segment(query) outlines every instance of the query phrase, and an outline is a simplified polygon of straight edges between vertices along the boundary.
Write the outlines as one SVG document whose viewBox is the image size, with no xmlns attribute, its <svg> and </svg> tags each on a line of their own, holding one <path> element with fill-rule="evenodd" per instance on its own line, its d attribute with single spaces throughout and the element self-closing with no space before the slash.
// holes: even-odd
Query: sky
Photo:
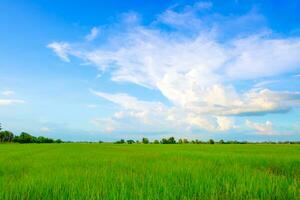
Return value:
<svg viewBox="0 0 300 200">
<path fill-rule="evenodd" d="M 4 129 L 10 130 L 17 134 L 23 131 L 36 135 L 75 141 L 114 141 L 118 139 L 140 139 L 144 137 L 155 139 L 170 137 L 206 140 L 211 139 L 261 141 L 300 140 L 300 2 L 292 0 L 282 1 L 246 1 L 240 0 L 218 1 L 194 1 L 174 0 L 156 1 L 144 0 L 112 1 L 2 0 L 0 6 L 0 121 Z"/>
</svg>

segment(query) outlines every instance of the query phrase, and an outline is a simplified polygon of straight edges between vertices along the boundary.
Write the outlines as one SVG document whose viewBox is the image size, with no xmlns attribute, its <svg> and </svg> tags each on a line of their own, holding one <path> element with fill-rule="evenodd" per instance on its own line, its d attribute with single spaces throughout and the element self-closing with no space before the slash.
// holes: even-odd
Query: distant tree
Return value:
<svg viewBox="0 0 300 200">
<path fill-rule="evenodd" d="M 183 143 L 186 144 L 190 143 L 189 142 L 187 139 L 183 139 Z"/>
<path fill-rule="evenodd" d="M 169 139 L 168 137 L 168 144 L 176 144 L 176 141 L 174 137 L 170 137 Z"/>
<path fill-rule="evenodd" d="M 103 143 L 103 141 L 101 140 L 99 140 L 98 143 Z"/>
<path fill-rule="evenodd" d="M 64 142 L 60 139 L 58 139 L 54 141 L 56 142 L 54 143 L 62 143 Z M 99 142 L 100 143 L 102 143 L 101 139 Z"/>
<path fill-rule="evenodd" d="M 129 140 L 127 140 L 128 145 L 129 144 L 131 144 L 135 143 L 135 141 L 131 139 Z"/>
<path fill-rule="evenodd" d="M 138 144 L 141 142 L 138 140 L 134 141 Z"/>
<path fill-rule="evenodd" d="M 178 142 L 178 144 L 183 144 L 183 140 L 181 139 L 179 139 Z"/>
<path fill-rule="evenodd" d="M 159 141 L 158 140 L 154 140 L 153 143 L 154 144 L 159 144 Z"/>
<path fill-rule="evenodd" d="M 209 139 L 208 143 L 210 144 L 214 144 L 214 140 L 213 139 Z"/>
<path fill-rule="evenodd" d="M 219 142 L 219 144 L 224 144 L 224 140 L 222 138 Z"/>
<path fill-rule="evenodd" d="M 15 142 L 24 143 L 32 143 L 34 141 L 32 136 L 30 134 L 23 132 L 19 135 L 21 136 L 17 136 L 14 140 Z"/>
<path fill-rule="evenodd" d="M 165 138 L 161 138 L 163 139 L 159 142 L 162 144 L 168 144 L 168 140 Z"/>
<path fill-rule="evenodd" d="M 123 139 L 120 140 L 115 142 L 117 144 L 124 144 L 125 142 L 125 140 Z"/>
<path fill-rule="evenodd" d="M 142 143 L 145 144 L 149 144 L 149 139 L 147 138 L 142 138 Z"/>
</svg>

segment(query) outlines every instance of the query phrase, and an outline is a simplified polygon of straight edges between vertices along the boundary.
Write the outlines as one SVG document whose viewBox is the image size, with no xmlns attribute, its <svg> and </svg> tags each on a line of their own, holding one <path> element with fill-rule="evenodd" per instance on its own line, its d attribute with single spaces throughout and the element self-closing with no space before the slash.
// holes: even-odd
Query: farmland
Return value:
<svg viewBox="0 0 300 200">
<path fill-rule="evenodd" d="M 0 199 L 296 199 L 300 197 L 300 145 L 278 144 L 216 144 L 212 145 L 206 144 L 176 144 L 172 145 L 150 144 L 107 144 L 65 143 L 61 144 L 0 144 Z"/>
</svg>

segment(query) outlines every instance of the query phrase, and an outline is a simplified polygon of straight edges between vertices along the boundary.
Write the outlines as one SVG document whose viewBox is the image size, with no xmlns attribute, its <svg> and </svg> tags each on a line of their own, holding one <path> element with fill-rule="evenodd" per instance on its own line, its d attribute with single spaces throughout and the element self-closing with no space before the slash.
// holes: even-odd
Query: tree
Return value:
<svg viewBox="0 0 300 200">
<path fill-rule="evenodd" d="M 181 139 L 179 139 L 178 142 L 178 144 L 183 144 L 183 140 Z"/>
<path fill-rule="evenodd" d="M 23 143 L 32 143 L 33 142 L 33 138 L 30 134 L 23 132 L 22 132 L 18 138 L 18 141 L 16 142 Z"/>
<path fill-rule="evenodd" d="M 54 141 L 56 142 L 54 143 L 62 143 L 64 142 L 60 139 L 58 139 Z M 102 143 L 102 141 L 99 141 L 99 143 Z"/>
<path fill-rule="evenodd" d="M 135 143 L 135 141 L 131 139 L 129 140 L 127 140 L 128 145 L 129 144 L 131 144 Z"/>
<path fill-rule="evenodd" d="M 168 140 L 168 144 L 176 144 L 176 141 L 174 137 L 170 137 Z"/>
<path fill-rule="evenodd" d="M 12 132 L 8 131 L 0 131 L 0 142 L 12 142 L 14 137 L 14 134 Z"/>
<path fill-rule="evenodd" d="M 165 138 L 161 138 L 163 139 L 159 142 L 162 144 L 168 144 L 168 140 Z"/>
<path fill-rule="evenodd" d="M 190 143 L 189 142 L 187 139 L 183 139 L 183 143 L 186 144 Z"/>
<path fill-rule="evenodd" d="M 214 144 L 214 140 L 213 139 L 209 139 L 208 143 L 210 144 Z"/>
<path fill-rule="evenodd" d="M 159 141 L 158 140 L 154 140 L 153 144 L 154 143 L 155 144 L 159 144 Z"/>
<path fill-rule="evenodd" d="M 219 142 L 219 144 L 224 144 L 224 140 L 221 139 Z"/>
<path fill-rule="evenodd" d="M 145 144 L 149 144 L 149 139 L 147 138 L 142 138 L 142 143 Z"/>
<path fill-rule="evenodd" d="M 123 139 L 120 140 L 115 142 L 117 144 L 124 144 L 125 142 L 125 140 Z"/>
</svg>

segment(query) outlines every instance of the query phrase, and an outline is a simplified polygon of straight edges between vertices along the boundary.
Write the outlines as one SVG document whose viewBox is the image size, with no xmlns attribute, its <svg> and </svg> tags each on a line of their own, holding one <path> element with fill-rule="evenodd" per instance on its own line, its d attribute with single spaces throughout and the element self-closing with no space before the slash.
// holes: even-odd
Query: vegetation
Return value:
<svg viewBox="0 0 300 200">
<path fill-rule="evenodd" d="M 95 143 L 91 144 L 69 143 L 62 144 L 25 145 L 11 144 L 0 144 L 0 200 L 14 199 L 111 199 L 208 199 L 299 199 L 300 193 L 300 145 L 291 145 L 287 144 L 277 145 L 270 144 L 226 145 L 187 145 L 183 144 L 163 145 L 147 145 Z"/>
<path fill-rule="evenodd" d="M 27 133 L 23 132 L 18 136 L 17 135 L 15 136 L 12 132 L 8 131 L 2 131 L 2 128 L 0 123 L 0 143 L 8 143 L 12 142 L 19 143 L 62 143 L 63 141 L 59 139 L 56 140 L 49 138 L 41 136 L 37 137 L 31 135 Z"/>
</svg>

